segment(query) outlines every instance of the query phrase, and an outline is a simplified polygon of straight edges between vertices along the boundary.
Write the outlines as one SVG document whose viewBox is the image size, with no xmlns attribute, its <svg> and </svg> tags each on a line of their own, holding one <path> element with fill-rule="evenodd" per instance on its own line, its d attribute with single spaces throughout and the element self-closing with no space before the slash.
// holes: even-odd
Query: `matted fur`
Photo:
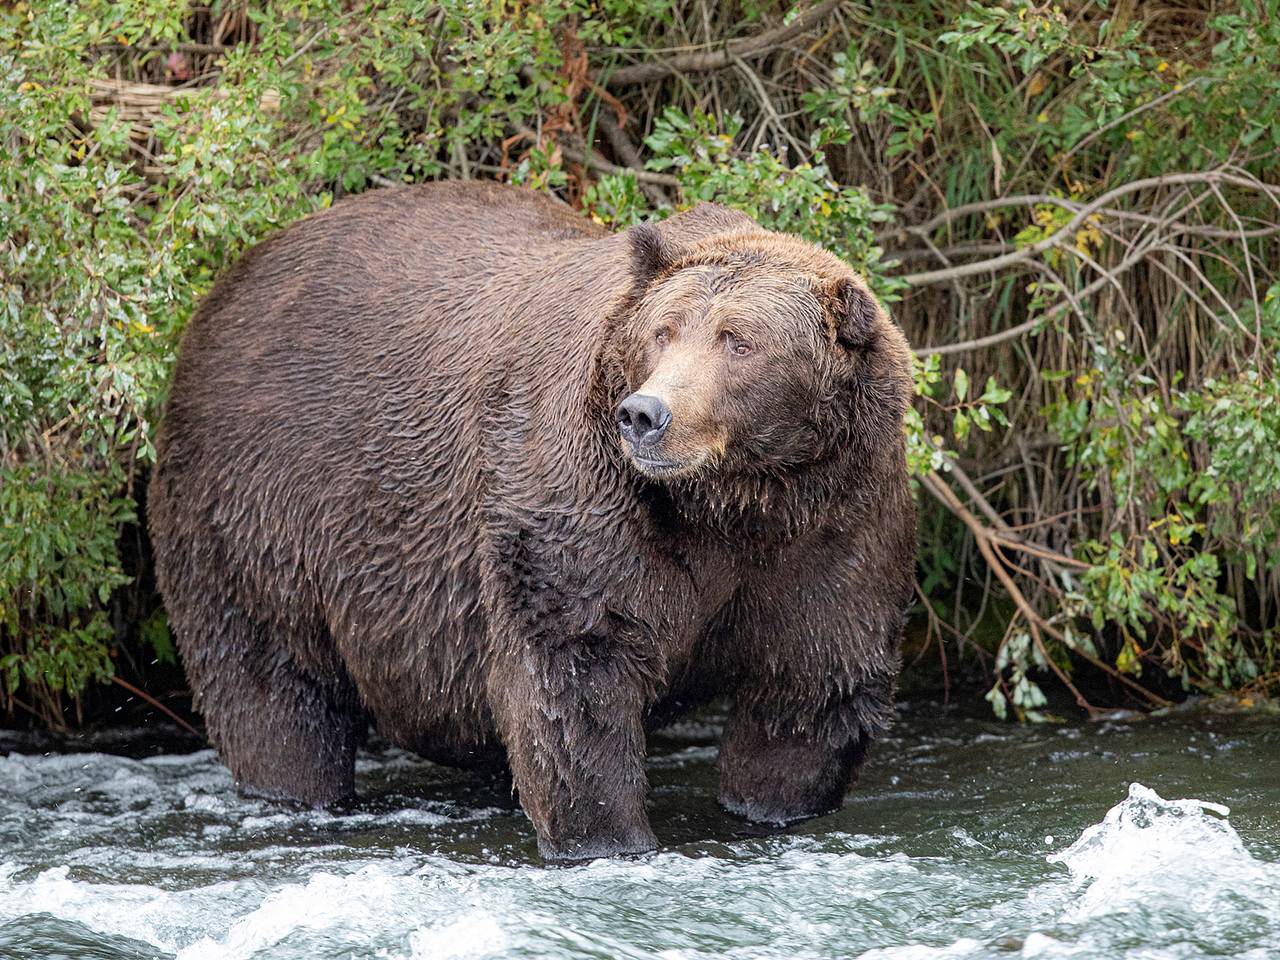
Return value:
<svg viewBox="0 0 1280 960">
<path fill-rule="evenodd" d="M 446 183 L 368 192 L 267 239 L 227 271 L 190 321 L 159 439 L 148 514 L 162 592 L 210 737 L 244 789 L 322 805 L 352 792 L 354 754 L 371 720 L 388 740 L 428 757 L 455 764 L 507 763 L 545 856 L 572 859 L 652 849 L 644 775 L 645 727 L 723 694 L 733 699 L 721 752 L 722 804 L 749 818 L 780 823 L 834 808 L 890 715 L 904 609 L 910 595 L 914 526 L 900 427 L 911 389 L 907 345 L 857 277 L 832 255 L 718 207 L 703 206 L 659 225 L 612 236 L 542 196 L 492 185 Z M 633 389 L 659 382 L 673 391 L 672 454 L 695 466 L 668 481 L 641 473 L 620 441 L 614 409 Z M 722 351 L 728 322 L 745 325 L 762 346 L 742 361 Z M 654 347 L 653 323 L 669 324 L 668 347 Z"/>
</svg>

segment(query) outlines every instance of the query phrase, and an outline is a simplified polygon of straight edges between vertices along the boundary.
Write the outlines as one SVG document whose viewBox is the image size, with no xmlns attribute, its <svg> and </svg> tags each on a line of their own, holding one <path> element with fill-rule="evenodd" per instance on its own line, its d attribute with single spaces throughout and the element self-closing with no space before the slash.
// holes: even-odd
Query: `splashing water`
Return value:
<svg viewBox="0 0 1280 960">
<path fill-rule="evenodd" d="M 1087 828 L 1074 844 L 1047 860 L 1064 865 L 1084 888 L 1066 911 L 1066 917 L 1079 924 L 1126 925 L 1131 917 L 1147 915 L 1159 921 L 1163 936 L 1185 950 L 1193 948 L 1207 954 L 1273 957 L 1280 955 L 1280 924 L 1275 913 L 1280 900 L 1280 868 L 1253 858 L 1226 818 L 1231 811 L 1224 805 L 1192 799 L 1166 801 L 1151 789 L 1134 782 L 1125 801 L 1110 810 L 1101 823 Z"/>
<path fill-rule="evenodd" d="M 1017 728 L 935 714 L 899 724 L 840 813 L 781 833 L 755 832 L 715 808 L 715 724 L 672 730 L 653 744 L 653 822 L 668 849 L 642 860 L 551 870 L 537 864 L 529 828 L 505 788 L 383 749 L 361 757 L 361 804 L 336 814 L 293 810 L 241 799 L 211 752 L 151 755 L 141 742 L 101 744 L 95 753 L 43 753 L 11 738 L 0 764 L 0 957 L 213 960 L 536 957 L 935 960 L 1000 957 L 1156 960 L 1227 956 L 1264 960 L 1280 953 L 1280 732 L 1273 720 L 1208 715 L 1089 727 Z M 1168 800 L 1134 781 L 1126 798 L 1106 811 L 1134 778 L 1160 785 L 1164 793 L 1209 795 L 1216 801 Z"/>
<path fill-rule="evenodd" d="M 1102 909 L 1142 897 L 1147 887 L 1165 888 L 1175 878 L 1204 890 L 1207 881 L 1216 888 L 1221 880 L 1261 879 L 1265 872 L 1246 850 L 1240 838 L 1227 821 L 1230 809 L 1220 804 L 1191 799 L 1167 801 L 1140 783 L 1130 784 L 1128 799 L 1108 811 L 1102 823 L 1087 828 L 1077 841 L 1061 853 L 1050 855 L 1047 860 L 1065 865 L 1076 877 L 1089 881 L 1089 905 Z M 1215 869 L 1206 872 L 1205 853 L 1213 855 Z"/>
</svg>

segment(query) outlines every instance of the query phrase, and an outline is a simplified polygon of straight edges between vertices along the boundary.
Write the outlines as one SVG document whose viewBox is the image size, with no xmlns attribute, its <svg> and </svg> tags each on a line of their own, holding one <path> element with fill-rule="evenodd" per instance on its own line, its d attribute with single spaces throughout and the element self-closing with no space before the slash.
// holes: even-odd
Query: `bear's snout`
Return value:
<svg viewBox="0 0 1280 960">
<path fill-rule="evenodd" d="M 622 401 L 617 410 L 617 419 L 622 435 L 637 452 L 656 446 L 671 423 L 672 415 L 666 403 L 658 397 L 635 392 Z"/>
</svg>

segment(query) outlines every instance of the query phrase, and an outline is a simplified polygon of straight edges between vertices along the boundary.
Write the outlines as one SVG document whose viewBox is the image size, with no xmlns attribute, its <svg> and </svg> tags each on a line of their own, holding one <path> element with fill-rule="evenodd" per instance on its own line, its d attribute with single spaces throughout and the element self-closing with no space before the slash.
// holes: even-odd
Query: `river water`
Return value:
<svg viewBox="0 0 1280 960">
<path fill-rule="evenodd" d="M 301 812 L 239 798 L 212 752 L 167 753 L 147 729 L 58 744 L 0 733 L 0 897 L 0 958 L 90 958 L 95 960 L 547 957 L 928 960 L 971 958 L 1280 958 L 1280 716 L 1192 710 L 1161 718 L 1121 719 L 1083 726 L 1028 727 L 964 718 L 932 705 L 907 709 L 840 812 L 781 833 L 756 832 L 715 808 L 715 718 L 670 728 L 651 742 L 652 820 L 665 849 L 641 860 L 547 869 L 538 864 L 528 824 L 500 784 L 438 767 L 385 748 L 368 751 L 359 762 L 360 804 L 340 813 Z"/>
</svg>

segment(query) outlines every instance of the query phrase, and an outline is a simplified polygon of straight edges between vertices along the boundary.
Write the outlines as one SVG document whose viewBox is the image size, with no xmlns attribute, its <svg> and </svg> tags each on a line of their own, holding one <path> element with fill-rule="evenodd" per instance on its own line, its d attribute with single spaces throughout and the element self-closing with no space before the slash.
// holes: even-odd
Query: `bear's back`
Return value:
<svg viewBox="0 0 1280 960">
<path fill-rule="evenodd" d="M 175 461 L 210 447 L 234 455 L 246 448 L 281 459 L 295 470 L 304 463 L 323 473 L 325 463 L 344 460 L 352 445 L 376 440 L 369 430 L 398 434 L 421 414 L 441 434 L 466 404 L 451 399 L 478 396 L 487 358 L 509 343 L 514 313 L 510 272 L 537 283 L 538 261 L 553 258 L 567 245 L 596 238 L 604 232 L 547 197 L 491 184 L 445 182 L 370 192 L 342 202 L 266 239 L 221 276 L 193 317 L 183 339 L 160 439 L 161 459 Z"/>
</svg>

